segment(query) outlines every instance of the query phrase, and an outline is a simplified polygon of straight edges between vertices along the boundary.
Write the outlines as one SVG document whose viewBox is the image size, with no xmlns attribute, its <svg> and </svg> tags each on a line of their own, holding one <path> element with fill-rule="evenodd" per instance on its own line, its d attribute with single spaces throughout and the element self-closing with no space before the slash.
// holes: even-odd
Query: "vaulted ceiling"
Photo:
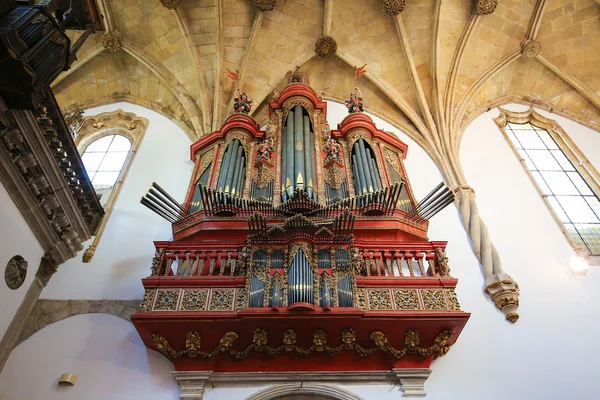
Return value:
<svg viewBox="0 0 600 400">
<path fill-rule="evenodd" d="M 354 86 L 354 66 L 367 65 L 367 73 L 358 80 L 367 111 L 385 118 L 399 127 L 433 153 L 457 152 L 462 131 L 471 120 L 491 107 L 510 101 L 524 102 L 555 111 L 600 131 L 600 4 L 595 0 L 382 0 L 356 1 L 328 0 L 276 0 L 275 9 L 263 11 L 273 0 L 97 0 L 107 30 L 92 35 L 78 54 L 79 60 L 53 84 L 56 96 L 63 109 L 84 108 L 124 100 L 154 109 L 173 119 L 194 139 L 217 129 L 231 111 L 235 87 L 225 70 L 239 71 L 241 87 L 256 104 L 252 114 L 259 122 L 267 117 L 267 103 L 274 89 L 283 88 L 285 73 L 297 66 L 309 73 L 311 86 L 322 91 L 324 98 L 343 101 Z M 337 43 L 337 51 L 327 59 L 316 53 L 316 41 L 323 36 L 330 36 Z"/>
</svg>

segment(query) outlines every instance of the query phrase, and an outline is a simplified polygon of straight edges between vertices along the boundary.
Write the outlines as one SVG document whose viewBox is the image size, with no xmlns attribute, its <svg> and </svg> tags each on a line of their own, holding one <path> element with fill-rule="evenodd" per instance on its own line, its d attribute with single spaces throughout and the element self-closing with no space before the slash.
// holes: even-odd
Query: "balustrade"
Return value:
<svg viewBox="0 0 600 400">
<path fill-rule="evenodd" d="M 161 258 L 155 257 L 155 262 L 160 263 L 154 266 L 156 269 L 156 275 L 163 276 L 185 276 L 189 277 L 200 276 L 236 276 L 240 275 L 239 252 L 230 250 L 211 250 L 169 251 L 167 250 Z"/>
</svg>

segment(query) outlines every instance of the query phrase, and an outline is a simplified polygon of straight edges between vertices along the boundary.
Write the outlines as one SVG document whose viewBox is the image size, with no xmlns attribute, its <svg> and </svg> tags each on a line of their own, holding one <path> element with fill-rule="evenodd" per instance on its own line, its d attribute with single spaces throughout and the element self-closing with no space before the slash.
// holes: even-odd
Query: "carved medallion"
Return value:
<svg viewBox="0 0 600 400">
<path fill-rule="evenodd" d="M 523 56 L 527 58 L 533 58 L 537 56 L 540 52 L 541 50 L 541 46 L 540 42 L 532 40 L 526 39 L 528 40 L 524 40 L 521 44 L 521 51 Z"/>
<path fill-rule="evenodd" d="M 254 3 L 257 8 L 262 11 L 269 11 L 274 9 L 276 5 L 276 0 L 254 0 Z"/>
<path fill-rule="evenodd" d="M 332 37 L 328 36 L 323 36 L 318 39 L 315 46 L 315 50 L 317 54 L 321 57 L 326 58 L 336 53 L 337 49 L 337 43 Z"/>
<path fill-rule="evenodd" d="M 25 279 L 27 271 L 28 263 L 22 256 L 16 255 L 11 258 L 7 264 L 5 271 L 5 281 L 7 285 L 10 289 L 16 290 L 22 285 Z"/>
<path fill-rule="evenodd" d="M 479 15 L 487 15 L 493 13 L 497 6 L 498 2 L 498 0 L 477 0 L 476 7 L 476 13 Z"/>
<path fill-rule="evenodd" d="M 164 6 L 169 9 L 175 9 L 179 4 L 179 0 L 160 0 L 163 5 Z"/>
<path fill-rule="evenodd" d="M 384 0 L 384 7 L 385 13 L 391 16 L 393 16 L 397 15 L 402 12 L 405 8 L 406 4 L 406 0 Z"/>
<path fill-rule="evenodd" d="M 115 32 L 105 32 L 101 37 L 101 41 L 104 48 L 110 52 L 117 52 L 121 47 L 121 41 L 119 35 Z"/>
</svg>

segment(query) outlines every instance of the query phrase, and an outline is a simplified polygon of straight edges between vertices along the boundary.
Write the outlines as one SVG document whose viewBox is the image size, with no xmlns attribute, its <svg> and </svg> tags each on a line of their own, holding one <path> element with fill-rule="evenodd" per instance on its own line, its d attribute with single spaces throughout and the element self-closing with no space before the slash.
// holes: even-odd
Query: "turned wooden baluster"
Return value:
<svg viewBox="0 0 600 400">
<path fill-rule="evenodd" d="M 385 251 L 383 254 L 384 260 L 384 264 L 387 269 L 389 277 L 390 276 L 395 276 L 393 269 L 392 257 L 392 253 L 388 251 Z"/>
<path fill-rule="evenodd" d="M 420 252 L 415 252 L 415 258 L 417 262 L 420 271 L 420 275 L 423 277 L 426 276 L 426 273 L 424 269 L 424 264 L 423 262 L 424 254 Z"/>
<path fill-rule="evenodd" d="M 413 277 L 415 276 L 412 262 L 413 255 L 412 253 L 407 251 L 407 252 L 404 253 L 404 258 L 406 261 L 409 271 L 411 277 Z"/>
</svg>

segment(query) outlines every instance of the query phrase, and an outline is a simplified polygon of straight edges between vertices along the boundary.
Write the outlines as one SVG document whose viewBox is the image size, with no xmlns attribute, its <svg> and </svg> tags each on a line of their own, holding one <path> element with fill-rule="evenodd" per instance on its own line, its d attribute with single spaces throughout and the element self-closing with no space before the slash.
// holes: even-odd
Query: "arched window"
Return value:
<svg viewBox="0 0 600 400">
<path fill-rule="evenodd" d="M 600 256 L 600 187 L 594 177 L 597 173 L 589 164 L 584 156 L 555 121 L 548 120 L 531 110 L 524 113 L 518 113 L 501 110 L 501 116 L 496 121 L 522 162 L 556 220 L 562 225 L 563 231 L 576 250 L 585 249 L 590 256 Z"/>
<path fill-rule="evenodd" d="M 90 262 L 93 257 L 128 172 L 147 129 L 149 121 L 145 118 L 119 110 L 85 117 L 80 130 L 74 140 L 80 154 L 89 178 L 98 195 L 105 212 L 104 218 L 94 235 L 93 242 L 84 253 L 82 262 Z"/>
<path fill-rule="evenodd" d="M 105 205 L 110 193 L 115 185 L 126 161 L 131 149 L 131 141 L 124 136 L 116 134 L 104 136 L 95 140 L 86 147 L 82 155 L 82 160 L 92 184 L 100 196 L 101 204 Z"/>
</svg>

